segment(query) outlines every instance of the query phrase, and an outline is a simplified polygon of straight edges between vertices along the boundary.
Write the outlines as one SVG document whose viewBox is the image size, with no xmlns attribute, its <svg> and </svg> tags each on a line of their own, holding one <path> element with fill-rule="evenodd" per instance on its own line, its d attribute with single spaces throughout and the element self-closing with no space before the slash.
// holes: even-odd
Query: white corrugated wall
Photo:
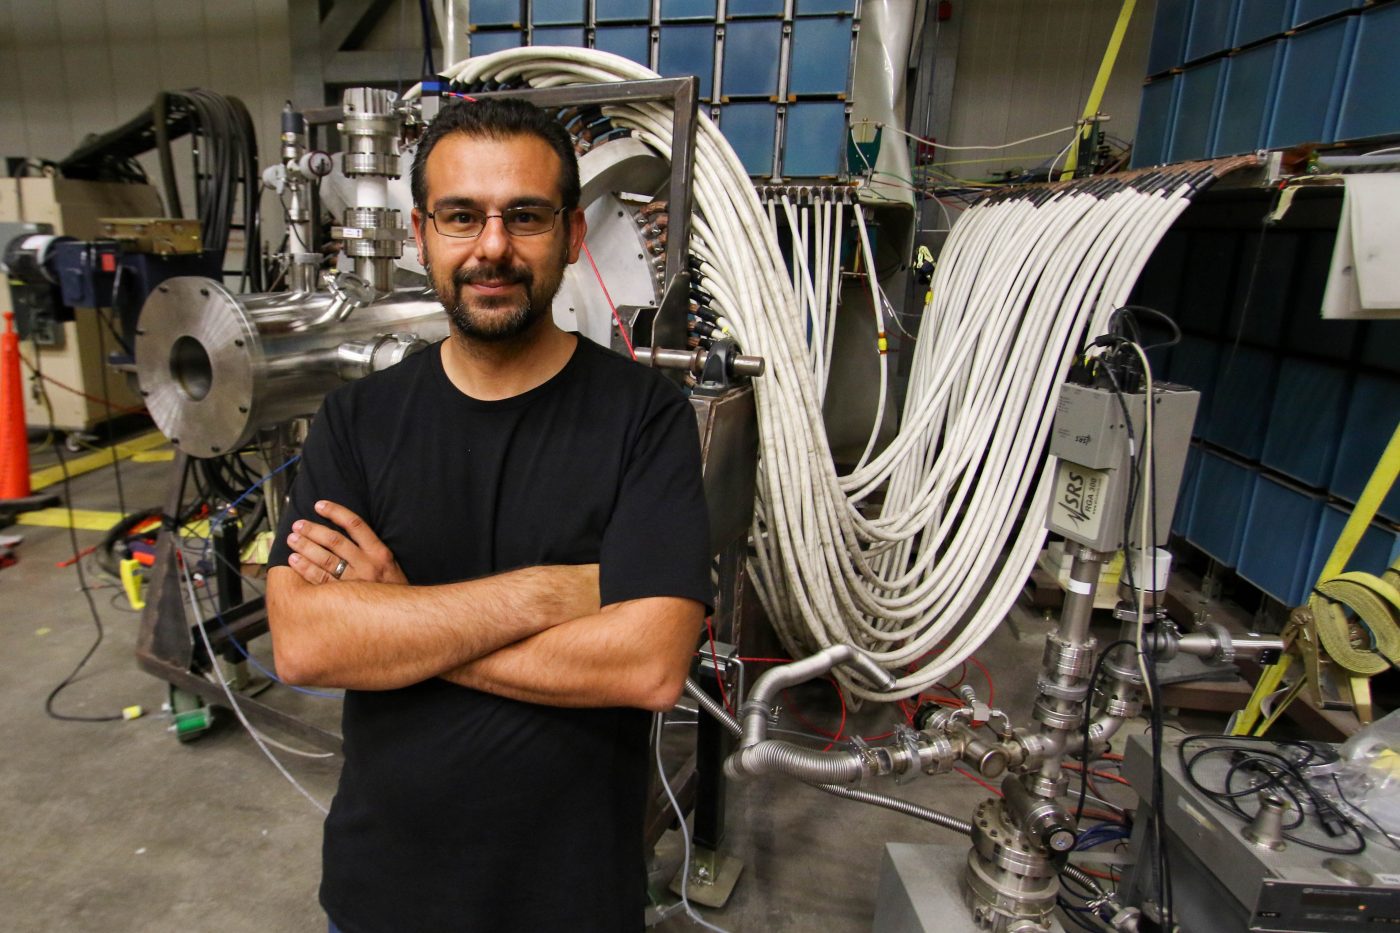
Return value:
<svg viewBox="0 0 1400 933">
<path fill-rule="evenodd" d="M 949 133 L 942 141 L 954 145 L 994 144 L 1030 136 L 1073 123 L 1083 111 L 1123 0 L 954 0 L 953 15 L 959 19 L 958 55 Z M 1104 129 L 1130 141 L 1134 135 L 1156 0 L 1138 0 L 1100 111 L 1112 116 Z M 949 170 L 963 178 L 979 178 L 1011 166 L 1033 167 L 1051 158 L 1070 140 L 1067 134 L 994 153 L 972 152 L 939 153 Z M 982 162 L 970 161 L 986 155 L 1010 156 L 1010 161 Z"/>
</svg>

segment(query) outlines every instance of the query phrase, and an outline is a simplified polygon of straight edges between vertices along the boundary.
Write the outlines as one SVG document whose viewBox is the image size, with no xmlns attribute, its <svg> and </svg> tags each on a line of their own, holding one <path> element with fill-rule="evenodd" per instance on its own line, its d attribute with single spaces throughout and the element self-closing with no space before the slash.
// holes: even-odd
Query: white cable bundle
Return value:
<svg viewBox="0 0 1400 933">
<path fill-rule="evenodd" d="M 808 341 L 805 313 L 813 300 L 799 301 L 768 216 L 739 160 L 712 122 L 702 114 L 697 135 L 692 248 L 705 282 L 746 352 L 767 358 L 767 373 L 755 381 L 761 444 L 752 572 L 756 590 L 785 646 L 796 657 L 833 643 L 855 643 L 900 677 L 893 691 L 877 692 L 837 671 L 856 696 L 886 701 L 915 695 L 942 678 L 979 647 L 1008 612 L 1041 549 L 1051 476 L 1043 452 L 1060 385 L 1085 332 L 1100 333 L 1112 311 L 1123 303 L 1147 258 L 1195 190 L 1184 171 L 1169 181 L 1139 177 L 1135 187 L 1110 182 L 1016 191 L 988 198 L 963 212 L 944 247 L 917 343 L 903 423 L 891 445 L 847 476 L 837 476 L 820 414 L 830 342 Z M 522 79 L 535 87 L 654 78 L 656 74 L 623 58 L 591 50 L 533 46 L 462 61 L 443 74 L 468 84 Z M 662 152 L 669 152 L 672 115 L 664 106 L 643 103 L 603 107 L 605 114 Z"/>
</svg>

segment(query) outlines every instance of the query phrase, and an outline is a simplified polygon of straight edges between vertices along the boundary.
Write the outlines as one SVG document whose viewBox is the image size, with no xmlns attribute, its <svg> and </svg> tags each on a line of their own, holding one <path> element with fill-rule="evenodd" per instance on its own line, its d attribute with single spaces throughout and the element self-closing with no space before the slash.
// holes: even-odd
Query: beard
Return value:
<svg viewBox="0 0 1400 933">
<path fill-rule="evenodd" d="M 437 296 L 444 308 L 455 331 L 465 339 L 487 343 L 500 343 L 515 340 L 530 332 L 551 309 L 552 302 L 562 282 L 565 254 L 562 248 L 557 255 L 546 259 L 537 271 L 524 264 L 497 263 L 458 268 L 439 278 L 428 256 L 425 268 Z M 485 281 L 520 285 L 525 298 L 511 296 L 463 297 L 463 289 L 468 285 Z"/>
</svg>

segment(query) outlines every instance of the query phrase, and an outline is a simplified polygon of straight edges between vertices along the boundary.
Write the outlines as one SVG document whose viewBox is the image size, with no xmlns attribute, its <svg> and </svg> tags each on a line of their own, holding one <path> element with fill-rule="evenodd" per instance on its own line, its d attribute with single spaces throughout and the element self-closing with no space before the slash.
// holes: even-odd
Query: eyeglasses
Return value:
<svg viewBox="0 0 1400 933">
<path fill-rule="evenodd" d="M 555 227 L 555 219 L 565 208 L 551 209 L 545 206 L 519 206 L 505 209 L 498 214 L 487 214 L 478 210 L 466 208 L 449 208 L 427 213 L 438 233 L 444 236 L 458 238 L 476 238 L 482 233 L 490 218 L 499 217 L 506 233 L 514 237 L 536 236 L 549 232 Z"/>
</svg>

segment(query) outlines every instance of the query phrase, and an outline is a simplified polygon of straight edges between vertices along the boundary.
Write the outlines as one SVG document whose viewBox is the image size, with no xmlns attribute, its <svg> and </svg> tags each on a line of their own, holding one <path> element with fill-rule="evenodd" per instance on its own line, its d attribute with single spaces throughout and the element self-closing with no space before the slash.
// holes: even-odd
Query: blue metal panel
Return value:
<svg viewBox="0 0 1400 933">
<path fill-rule="evenodd" d="M 469 23 L 474 26 L 496 26 L 522 24 L 524 20 L 522 0 L 472 0 L 468 13 Z"/>
<path fill-rule="evenodd" d="M 717 13 L 717 0 L 662 0 L 661 7 L 661 17 L 663 21 L 698 19 L 715 20 Z"/>
<path fill-rule="evenodd" d="M 553 46 L 586 47 L 585 34 L 583 27 L 559 26 L 551 27 L 536 27 L 532 33 L 532 44 L 536 46 Z"/>
<path fill-rule="evenodd" d="M 533 0 L 531 8 L 531 25 L 572 24 L 585 24 L 587 11 L 585 0 Z"/>
<path fill-rule="evenodd" d="M 1192 509 L 1195 498 L 1202 454 L 1201 448 L 1194 444 L 1189 447 L 1171 530 L 1175 534 L 1186 536 L 1190 523 Z"/>
<path fill-rule="evenodd" d="M 1341 98 L 1355 40 L 1356 17 L 1348 17 L 1297 33 L 1286 42 L 1278 94 L 1267 137 L 1267 147 L 1281 148 L 1303 143 L 1333 140 L 1340 109 Z"/>
<path fill-rule="evenodd" d="M 1350 378 L 1346 370 L 1340 367 L 1294 358 L 1284 358 L 1280 365 L 1277 388 L 1269 414 L 1261 463 L 1310 486 L 1325 488 L 1329 482 L 1335 462 L 1348 395 Z"/>
<path fill-rule="evenodd" d="M 1201 436 L 1206 440 L 1248 459 L 1257 460 L 1263 449 L 1266 419 L 1269 412 L 1278 361 L 1272 353 L 1242 346 L 1225 349 L 1221 354 L 1209 421 Z"/>
<path fill-rule="evenodd" d="M 519 30 L 482 30 L 471 33 L 469 37 L 471 56 L 478 56 L 488 54 L 505 49 L 519 47 L 524 44 L 523 33 Z"/>
<path fill-rule="evenodd" d="M 1187 538 L 1190 542 L 1227 567 L 1235 567 L 1238 561 L 1247 509 L 1257 474 L 1246 466 L 1210 451 L 1202 450 Z"/>
<path fill-rule="evenodd" d="M 1137 129 L 1133 149 L 1131 163 L 1133 168 L 1165 163 L 1168 138 L 1175 105 L 1176 93 L 1180 86 L 1180 79 L 1174 75 L 1154 80 L 1144 86 Z"/>
<path fill-rule="evenodd" d="M 1400 420 L 1400 380 L 1376 374 L 1364 373 L 1357 377 L 1348 408 L 1331 485 L 1333 493 L 1354 503 L 1358 499 Z M 1400 484 L 1396 484 L 1381 505 L 1380 515 L 1393 521 L 1400 521 Z"/>
<path fill-rule="evenodd" d="M 770 98 L 777 94 L 783 23 L 779 20 L 742 20 L 729 23 L 726 28 L 723 79 L 720 92 L 725 96 L 759 96 Z"/>
<path fill-rule="evenodd" d="M 1238 569 L 1239 574 L 1287 606 L 1296 606 L 1303 602 L 1311 587 L 1308 571 L 1325 502 L 1324 497 L 1298 489 L 1261 475 L 1255 483 L 1241 545 Z"/>
<path fill-rule="evenodd" d="M 796 16 L 843 14 L 851 15 L 854 11 L 855 0 L 796 0 L 795 7 Z"/>
<path fill-rule="evenodd" d="M 1280 348 L 1286 321 L 1286 311 L 1290 304 L 1303 236 L 1299 232 L 1271 227 L 1265 232 L 1250 232 L 1241 238 L 1239 253 L 1240 265 L 1236 273 L 1230 315 L 1225 333 L 1231 339 L 1267 348 Z M 1308 257 L 1308 261 L 1316 261 L 1319 257 Z"/>
<path fill-rule="evenodd" d="M 649 47 L 650 27 L 643 25 L 636 26 L 620 26 L 598 27 L 595 32 L 595 48 L 618 55 L 648 67 L 650 62 Z"/>
<path fill-rule="evenodd" d="M 1231 298 L 1234 274 L 1240 253 L 1241 237 L 1236 230 L 1205 229 L 1190 231 L 1177 304 L 1172 310 L 1177 321 L 1184 329 L 1205 335 L 1230 336 L 1226 328 L 1231 310 Z"/>
<path fill-rule="evenodd" d="M 1373 320 L 1365 323 L 1362 341 L 1361 363 L 1382 370 L 1400 376 L 1400 320 Z"/>
<path fill-rule="evenodd" d="M 1263 147 L 1282 58 L 1283 41 L 1274 41 L 1231 56 L 1226 61 L 1226 70 L 1212 152 L 1216 157 L 1252 152 Z"/>
<path fill-rule="evenodd" d="M 791 177 L 808 177 L 837 175 L 843 170 L 843 156 L 848 129 L 844 103 L 839 101 L 807 101 L 787 106 L 785 136 L 782 166 L 783 175 Z"/>
<path fill-rule="evenodd" d="M 1173 162 L 1207 157 L 1210 153 L 1224 69 L 1223 61 L 1218 60 L 1184 70 L 1180 78 L 1181 89 L 1174 115 L 1171 138 L 1168 147 L 1168 161 Z"/>
<path fill-rule="evenodd" d="M 598 23 L 625 21 L 633 22 L 650 21 L 651 5 L 650 0 L 595 0 L 595 18 Z"/>
<path fill-rule="evenodd" d="M 673 77 L 694 75 L 699 78 L 699 94 L 702 99 L 711 99 L 713 89 L 713 74 L 715 43 L 715 30 L 713 25 L 707 24 L 665 25 L 660 28 L 658 58 L 658 72 L 664 77 Z"/>
<path fill-rule="evenodd" d="M 1400 133 L 1400 111 L 1395 104 L 1400 94 L 1400 72 L 1395 59 L 1400 48 L 1400 5 L 1392 4 L 1385 7 L 1369 10 L 1361 15 L 1352 66 L 1344 95 L 1335 139 L 1349 140 Z"/>
<path fill-rule="evenodd" d="M 1336 234 L 1335 230 L 1318 230 L 1307 233 L 1299 252 L 1300 267 L 1292 280 L 1289 295 L 1289 318 L 1284 336 L 1284 347 L 1306 354 L 1341 360 L 1353 359 L 1361 327 L 1358 322 L 1343 320 L 1323 320 L 1320 309 L 1325 291 Z"/>
<path fill-rule="evenodd" d="M 1237 0 L 1239 6 L 1232 45 L 1240 47 L 1265 38 L 1281 34 L 1290 26 L 1294 12 L 1295 0 Z"/>
<path fill-rule="evenodd" d="M 728 0 L 726 11 L 727 17 L 739 17 L 762 16 L 781 17 L 784 10 L 784 0 Z"/>
<path fill-rule="evenodd" d="M 1197 436 L 1203 436 L 1207 433 L 1214 394 L 1216 377 L 1220 367 L 1221 344 L 1187 334 L 1173 350 L 1168 376 L 1172 382 L 1195 389 L 1202 394 L 1193 433 Z"/>
<path fill-rule="evenodd" d="M 1194 0 L 1158 0 L 1147 64 L 1147 75 L 1157 75 L 1179 66 L 1184 61 L 1186 40 Z M 1208 3 L 1214 0 L 1202 0 Z"/>
<path fill-rule="evenodd" d="M 1173 226 L 1161 239 L 1139 277 L 1130 298 L 1130 302 L 1149 306 L 1174 316 L 1180 304 L 1179 299 L 1189 244 L 1188 232 Z"/>
<path fill-rule="evenodd" d="M 773 157 L 777 108 L 775 104 L 764 102 L 728 103 L 721 108 L 720 128 L 739 158 L 748 174 L 758 176 L 770 176 L 773 171 Z"/>
<path fill-rule="evenodd" d="M 843 94 L 847 91 L 852 47 L 852 21 L 843 17 L 822 17 L 796 20 L 793 25 L 791 59 L 788 92 L 796 95 Z"/>
<path fill-rule="evenodd" d="M 1353 571 L 1364 572 L 1379 576 L 1400 557 L 1400 534 L 1391 528 L 1373 522 L 1363 534 L 1342 572 Z M 1335 546 L 1351 513 L 1335 505 L 1328 505 L 1324 510 L 1318 530 L 1313 554 L 1307 575 L 1310 586 L 1317 583 L 1327 559 Z"/>
<path fill-rule="evenodd" d="M 1363 5 L 1363 0 L 1297 0 L 1294 12 L 1292 25 L 1296 27 L 1345 10 L 1358 8 Z"/>
<path fill-rule="evenodd" d="M 1194 61 L 1230 48 L 1232 27 L 1235 19 L 1237 0 L 1208 0 L 1194 4 L 1187 35 L 1185 62 Z"/>
</svg>

